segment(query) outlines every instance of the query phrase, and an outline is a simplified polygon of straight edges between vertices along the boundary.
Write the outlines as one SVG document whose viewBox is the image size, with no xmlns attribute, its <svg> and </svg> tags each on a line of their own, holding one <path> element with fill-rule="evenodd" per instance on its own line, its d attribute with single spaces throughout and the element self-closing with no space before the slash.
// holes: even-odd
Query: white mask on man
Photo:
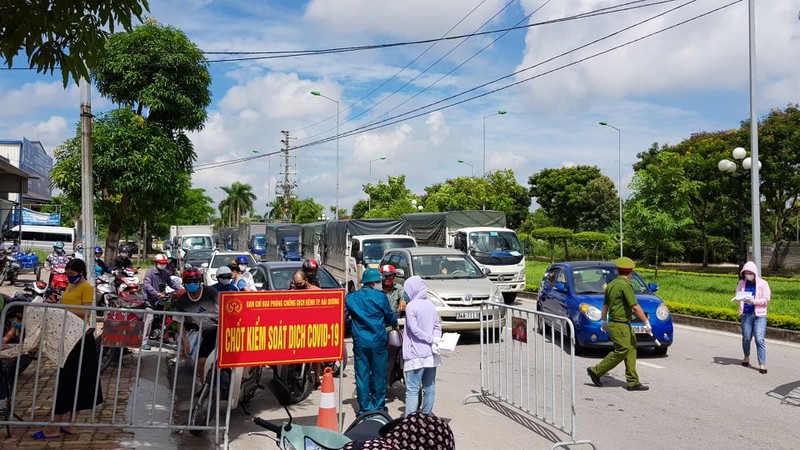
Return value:
<svg viewBox="0 0 800 450">
<path fill-rule="evenodd" d="M 746 275 L 745 273 L 745 279 L 748 281 L 754 281 L 755 279 L 755 275 L 751 273 L 747 273 Z"/>
<path fill-rule="evenodd" d="M 166 268 L 166 264 L 156 264 L 157 269 L 160 270 L 164 270 Z"/>
</svg>

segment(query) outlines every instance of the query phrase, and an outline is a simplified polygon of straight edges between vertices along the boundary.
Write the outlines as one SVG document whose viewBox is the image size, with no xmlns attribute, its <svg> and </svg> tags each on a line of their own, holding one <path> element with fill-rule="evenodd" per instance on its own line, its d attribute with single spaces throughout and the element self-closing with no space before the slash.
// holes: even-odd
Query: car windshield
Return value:
<svg viewBox="0 0 800 450">
<path fill-rule="evenodd" d="M 288 252 L 299 252 L 299 242 L 289 242 L 285 244 L 285 251 Z"/>
<path fill-rule="evenodd" d="M 209 266 L 210 268 L 214 269 L 231 264 L 234 261 L 240 256 L 246 256 L 248 260 L 248 265 L 251 266 L 255 265 L 255 262 L 251 255 L 247 254 L 219 254 L 214 256 Z"/>
<path fill-rule="evenodd" d="M 292 280 L 296 271 L 302 267 L 300 266 L 293 266 L 289 267 L 269 267 L 271 282 L 270 290 L 279 290 L 288 289 L 290 281 Z M 324 270 L 318 270 L 317 277 L 320 283 L 320 288 L 327 289 L 337 289 L 341 287 L 331 274 Z"/>
<path fill-rule="evenodd" d="M 469 232 L 469 247 L 470 253 L 480 264 L 506 265 L 517 264 L 523 259 L 523 250 L 517 235 L 512 231 L 480 231 L 480 232 Z"/>
<path fill-rule="evenodd" d="M 616 268 L 610 267 L 583 267 L 572 270 L 573 286 L 575 294 L 604 294 L 607 283 L 615 279 L 618 275 Z M 648 293 L 649 289 L 643 279 L 635 272 L 630 280 L 635 293 L 640 294 Z"/>
<path fill-rule="evenodd" d="M 265 245 L 266 240 L 266 236 L 264 235 L 255 235 L 253 238 L 253 242 L 255 247 L 264 247 Z"/>
<path fill-rule="evenodd" d="M 199 250 L 193 250 L 188 252 L 187 255 L 186 260 L 197 261 L 207 261 L 212 255 L 213 251 L 209 250 L 197 249 Z"/>
<path fill-rule="evenodd" d="M 206 236 L 190 236 L 183 239 L 182 245 L 183 249 L 213 249 L 213 244 L 210 237 Z"/>
<path fill-rule="evenodd" d="M 384 252 L 389 249 L 415 247 L 416 245 L 412 239 L 390 239 L 382 238 L 381 239 L 367 240 L 363 241 L 363 253 L 364 261 L 368 264 L 379 264 Z"/>
<path fill-rule="evenodd" d="M 418 255 L 412 257 L 411 262 L 413 275 L 417 275 L 425 279 L 451 279 L 474 278 L 483 278 L 485 276 L 478 266 L 470 259 L 464 255 Z"/>
</svg>

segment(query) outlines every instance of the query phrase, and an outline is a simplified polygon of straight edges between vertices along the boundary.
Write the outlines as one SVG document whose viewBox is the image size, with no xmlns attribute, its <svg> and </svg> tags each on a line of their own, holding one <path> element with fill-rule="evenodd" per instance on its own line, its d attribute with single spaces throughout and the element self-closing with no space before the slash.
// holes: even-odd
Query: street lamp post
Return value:
<svg viewBox="0 0 800 450">
<path fill-rule="evenodd" d="M 504 115 L 508 112 L 504 110 L 500 110 L 495 113 L 485 116 L 483 116 L 483 176 L 485 179 L 486 173 L 486 119 L 493 116 L 498 115 Z"/>
<path fill-rule="evenodd" d="M 423 207 L 422 205 L 418 205 L 418 201 L 416 199 L 412 199 L 411 202 L 412 206 L 418 210 L 420 212 L 422 212 L 424 208 Z"/>
<path fill-rule="evenodd" d="M 751 171 L 752 233 L 753 255 L 760 276 L 762 265 L 760 219 L 760 191 L 759 172 L 761 167 L 759 159 L 758 138 L 758 125 L 756 93 L 756 52 L 755 29 L 755 0 L 748 0 L 748 16 L 749 26 L 748 30 L 749 52 L 749 69 L 751 148 L 753 167 Z"/>
<path fill-rule="evenodd" d="M 738 264 L 740 271 L 747 259 L 747 254 L 745 242 L 745 237 L 744 224 L 745 200 L 739 196 L 737 207 L 738 242 L 739 252 Z M 738 191 L 742 192 L 743 183 L 745 175 L 735 175 L 738 165 L 736 162 L 725 159 L 718 161 L 718 169 L 724 173 L 730 173 L 738 182 Z M 753 168 L 752 159 L 746 156 L 747 152 L 743 147 L 737 147 L 731 152 L 735 161 L 741 161 L 741 165 L 744 170 L 749 171 Z M 760 169 L 760 162 L 757 164 Z"/>
<path fill-rule="evenodd" d="M 383 156 L 372 160 L 370 160 L 369 167 L 369 177 L 370 183 L 372 179 L 371 177 L 371 173 L 372 163 L 376 161 L 382 160 L 386 160 L 386 156 Z M 371 196 L 368 192 L 368 211 L 372 210 L 371 209 Z"/>
<path fill-rule="evenodd" d="M 609 127 L 615 129 L 618 133 L 618 177 L 619 211 L 619 235 L 620 257 L 623 257 L 623 206 L 622 195 L 621 172 L 621 130 L 618 128 L 605 122 L 599 122 L 600 125 Z"/>
<path fill-rule="evenodd" d="M 463 160 L 458 160 L 458 163 L 465 164 L 469 166 L 471 171 L 471 177 L 474 177 L 474 169 L 472 164 L 467 162 Z"/>
<path fill-rule="evenodd" d="M 329 100 L 335 103 L 337 108 L 336 119 L 337 119 L 336 130 L 336 210 L 335 214 L 336 220 L 339 220 L 339 136 L 340 132 L 339 127 L 340 106 L 339 101 L 324 95 L 318 91 L 311 91 L 312 95 L 324 98 Z"/>
</svg>

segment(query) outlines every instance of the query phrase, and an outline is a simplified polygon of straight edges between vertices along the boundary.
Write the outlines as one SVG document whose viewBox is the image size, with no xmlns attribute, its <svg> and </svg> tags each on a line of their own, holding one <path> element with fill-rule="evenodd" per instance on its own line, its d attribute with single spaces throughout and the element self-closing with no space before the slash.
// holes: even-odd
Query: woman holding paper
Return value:
<svg viewBox="0 0 800 450">
<path fill-rule="evenodd" d="M 760 373 L 767 374 L 765 363 L 766 355 L 765 338 L 767 319 L 767 306 L 771 297 L 771 292 L 767 282 L 758 276 L 756 264 L 749 260 L 742 268 L 740 272 L 741 278 L 737 286 L 735 299 L 741 299 L 739 309 L 743 341 L 742 342 L 744 356 L 741 365 L 749 368 L 750 362 L 751 339 L 755 337 L 756 347 Z"/>
<path fill-rule="evenodd" d="M 436 308 L 427 296 L 427 288 L 423 279 L 418 276 L 414 276 L 406 280 L 403 287 L 407 301 L 403 345 L 404 370 L 406 377 L 406 404 L 405 413 L 406 417 L 418 410 L 427 414 L 431 414 L 435 399 L 435 384 L 436 368 L 442 365 L 437 344 L 442 335 L 441 323 Z M 420 387 L 422 388 L 422 405 L 418 404 Z"/>
</svg>

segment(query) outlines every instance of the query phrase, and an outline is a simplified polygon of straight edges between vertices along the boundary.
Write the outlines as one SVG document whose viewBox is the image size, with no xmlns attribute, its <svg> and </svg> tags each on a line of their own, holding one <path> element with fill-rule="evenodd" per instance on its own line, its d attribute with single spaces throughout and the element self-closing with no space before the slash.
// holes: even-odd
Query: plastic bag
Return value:
<svg viewBox="0 0 800 450">
<path fill-rule="evenodd" d="M 391 329 L 388 334 L 388 345 L 394 347 L 402 347 L 402 338 L 400 332 L 396 329 Z"/>
</svg>

